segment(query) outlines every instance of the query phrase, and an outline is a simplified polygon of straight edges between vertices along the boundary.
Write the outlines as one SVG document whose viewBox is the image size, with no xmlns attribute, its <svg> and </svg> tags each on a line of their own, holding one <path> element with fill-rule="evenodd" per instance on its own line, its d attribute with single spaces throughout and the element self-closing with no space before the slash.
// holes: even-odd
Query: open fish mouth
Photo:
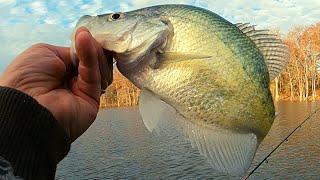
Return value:
<svg viewBox="0 0 320 180">
<path fill-rule="evenodd" d="M 115 58 L 118 64 L 121 69 L 125 69 L 125 71 L 129 71 L 133 69 L 144 61 L 151 61 L 157 58 L 155 54 L 163 53 L 170 43 L 173 36 L 173 32 L 174 32 L 172 24 L 169 20 L 162 17 L 159 17 L 152 21 L 146 22 L 144 26 L 151 27 L 146 33 L 141 32 L 141 26 L 140 29 L 136 28 L 136 32 L 132 30 L 132 37 L 133 39 L 130 44 L 128 49 L 124 52 L 115 52 Z M 143 40 L 136 40 L 141 39 Z"/>
<path fill-rule="evenodd" d="M 168 44 L 168 32 L 166 31 L 162 31 L 162 32 L 151 35 L 150 38 L 140 45 L 129 50 L 125 53 L 121 53 L 115 52 L 114 57 L 116 59 L 117 65 L 129 72 L 130 69 L 133 69 L 143 61 L 155 58 L 156 54 L 161 53 L 163 53 L 165 49 Z M 153 56 L 152 58 L 149 56 Z"/>
<path fill-rule="evenodd" d="M 170 39 L 173 35 L 173 28 L 170 22 L 166 19 L 160 18 L 158 22 L 147 22 L 151 26 L 159 26 L 159 28 L 153 28 L 155 29 L 144 34 L 138 28 L 140 19 L 138 19 L 123 27 L 114 32 L 108 31 L 109 32 L 98 31 L 92 28 L 92 22 L 87 18 L 90 18 L 86 16 L 80 19 L 72 35 L 71 54 L 71 58 L 76 66 L 78 63 L 76 56 L 75 41 L 74 41 L 76 29 L 82 26 L 86 27 L 90 32 L 97 42 L 106 50 L 114 52 L 114 57 L 118 65 L 127 70 L 132 69 L 135 67 L 152 54 L 153 56 L 157 53 L 162 53 L 167 45 Z"/>
<path fill-rule="evenodd" d="M 131 44 L 133 40 L 132 33 L 135 29 L 137 25 L 137 21 L 136 23 L 132 24 L 121 30 L 117 32 L 113 33 L 108 33 L 94 34 L 93 36 L 102 47 L 107 50 L 112 51 L 119 54 L 120 53 L 125 53 L 130 48 L 130 44 Z"/>
</svg>

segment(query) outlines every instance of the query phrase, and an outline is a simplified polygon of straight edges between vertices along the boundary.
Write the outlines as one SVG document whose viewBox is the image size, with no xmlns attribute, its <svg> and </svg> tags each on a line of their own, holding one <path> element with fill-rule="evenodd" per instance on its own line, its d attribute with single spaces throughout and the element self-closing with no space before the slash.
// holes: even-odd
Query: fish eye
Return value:
<svg viewBox="0 0 320 180">
<path fill-rule="evenodd" d="M 120 18 L 120 14 L 118 13 L 116 13 L 112 15 L 112 19 L 115 20 L 119 19 Z"/>
<path fill-rule="evenodd" d="M 115 14 L 111 14 L 108 19 L 110 20 L 108 21 L 115 21 L 120 19 L 124 16 L 123 13 L 113 13 Z"/>
</svg>

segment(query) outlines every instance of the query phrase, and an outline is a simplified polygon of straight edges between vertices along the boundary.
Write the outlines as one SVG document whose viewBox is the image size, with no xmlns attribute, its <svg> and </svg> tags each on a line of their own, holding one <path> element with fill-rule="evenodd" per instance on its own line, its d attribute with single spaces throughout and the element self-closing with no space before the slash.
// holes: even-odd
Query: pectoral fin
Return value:
<svg viewBox="0 0 320 180">
<path fill-rule="evenodd" d="M 178 52 L 163 52 L 157 54 L 155 62 L 154 60 L 152 61 L 150 66 L 155 69 L 159 67 L 160 63 L 162 65 L 166 65 L 168 64 L 182 62 L 182 61 L 199 60 L 208 59 L 212 57 L 211 55 L 201 54 L 192 53 Z"/>
</svg>

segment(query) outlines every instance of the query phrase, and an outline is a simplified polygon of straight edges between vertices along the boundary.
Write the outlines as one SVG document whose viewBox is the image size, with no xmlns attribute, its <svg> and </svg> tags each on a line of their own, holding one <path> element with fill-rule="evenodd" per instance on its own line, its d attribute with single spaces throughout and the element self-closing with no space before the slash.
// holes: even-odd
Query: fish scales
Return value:
<svg viewBox="0 0 320 180">
<path fill-rule="evenodd" d="M 184 61 L 179 63 L 167 65 L 156 70 L 146 67 L 138 77 L 128 73 L 127 77 L 132 77 L 132 81 L 138 83 L 147 82 L 144 86 L 157 94 L 166 101 L 171 102 L 178 110 L 184 116 L 196 121 L 202 121 L 208 124 L 220 125 L 232 129 L 236 128 L 244 130 L 250 129 L 264 137 L 273 122 L 274 109 L 271 93 L 266 89 L 269 84 L 268 74 L 266 66 L 261 53 L 251 40 L 230 23 L 224 20 L 219 16 L 213 16 L 211 12 L 202 11 L 195 9 L 177 7 L 177 8 L 164 7 L 157 10 L 169 19 L 174 27 L 175 34 L 169 51 L 210 54 L 213 58 L 209 60 L 189 61 Z M 257 130 L 261 125 L 266 127 L 261 131 Z M 141 80 L 141 76 L 148 79 Z M 238 77 L 244 77 L 242 80 Z M 245 127 L 240 125 L 245 124 Z"/>
<path fill-rule="evenodd" d="M 236 175 L 245 173 L 250 166 L 257 148 L 270 129 L 275 117 L 274 105 L 269 87 L 270 80 L 277 76 L 286 65 L 288 60 L 288 50 L 281 40 L 267 30 L 257 30 L 248 23 L 233 24 L 213 12 L 201 8 L 184 5 L 160 5 L 123 13 L 114 13 L 95 16 L 85 16 L 79 20 L 76 28 L 83 26 L 87 27 L 95 39 L 107 50 L 113 51 L 117 66 L 121 73 L 142 90 L 140 98 L 139 107 L 144 124 L 149 131 L 163 134 L 180 133 L 191 142 L 192 146 L 198 148 L 200 154 L 204 155 L 215 170 Z M 75 45 L 73 32 L 73 52 Z"/>
</svg>

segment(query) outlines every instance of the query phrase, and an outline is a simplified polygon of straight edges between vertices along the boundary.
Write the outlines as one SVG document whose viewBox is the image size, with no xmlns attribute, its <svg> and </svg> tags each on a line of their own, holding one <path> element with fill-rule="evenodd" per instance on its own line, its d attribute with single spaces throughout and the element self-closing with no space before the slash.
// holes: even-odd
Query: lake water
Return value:
<svg viewBox="0 0 320 180">
<path fill-rule="evenodd" d="M 136 107 L 123 109 L 101 110 L 96 121 L 83 136 L 73 143 L 71 150 L 67 157 L 60 163 L 57 170 L 56 179 L 172 179 L 241 179 L 241 177 L 232 177 L 214 172 L 206 161 L 189 143 L 180 141 L 166 137 L 160 137 L 154 134 L 149 133 L 143 124 L 138 109 Z M 320 111 L 308 121 L 286 142 L 268 159 L 268 163 L 264 163 L 252 176 L 251 179 L 320 179 Z M 276 105 L 279 114 L 273 125 L 271 130 L 260 146 L 250 169 L 254 168 L 265 156 L 312 112 L 318 108 L 320 104 L 312 103 L 299 103 L 281 102 Z"/>
</svg>

